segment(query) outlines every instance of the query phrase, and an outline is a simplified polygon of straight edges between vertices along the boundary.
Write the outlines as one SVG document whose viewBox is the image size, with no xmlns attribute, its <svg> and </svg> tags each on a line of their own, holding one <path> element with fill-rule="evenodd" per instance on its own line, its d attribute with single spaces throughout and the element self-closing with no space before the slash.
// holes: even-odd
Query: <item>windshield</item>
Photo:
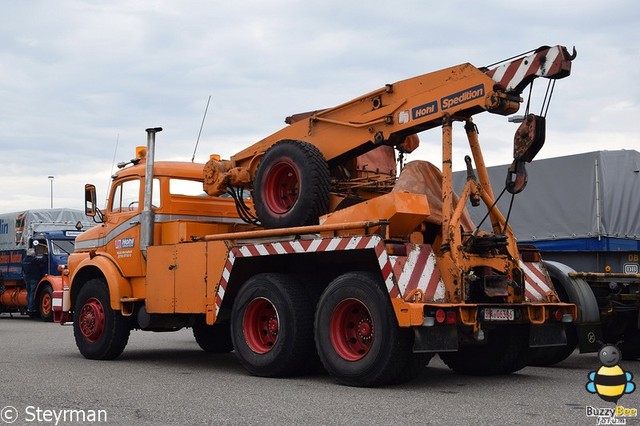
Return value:
<svg viewBox="0 0 640 426">
<path fill-rule="evenodd" d="M 51 240 L 53 255 L 68 255 L 74 251 L 74 240 Z"/>
</svg>

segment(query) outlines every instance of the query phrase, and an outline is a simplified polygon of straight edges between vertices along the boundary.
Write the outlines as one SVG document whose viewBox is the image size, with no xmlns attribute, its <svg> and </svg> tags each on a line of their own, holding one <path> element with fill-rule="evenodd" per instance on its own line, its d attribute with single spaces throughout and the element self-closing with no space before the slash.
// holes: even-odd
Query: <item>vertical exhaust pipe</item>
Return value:
<svg viewBox="0 0 640 426">
<path fill-rule="evenodd" d="M 140 248 L 146 260 L 147 248 L 154 243 L 154 224 L 155 220 L 152 208 L 153 181 L 154 177 L 153 171 L 154 167 L 155 149 L 155 134 L 163 129 L 160 127 L 146 129 L 147 135 L 147 148 L 143 208 L 140 222 L 141 226 L 140 243 Z"/>
</svg>

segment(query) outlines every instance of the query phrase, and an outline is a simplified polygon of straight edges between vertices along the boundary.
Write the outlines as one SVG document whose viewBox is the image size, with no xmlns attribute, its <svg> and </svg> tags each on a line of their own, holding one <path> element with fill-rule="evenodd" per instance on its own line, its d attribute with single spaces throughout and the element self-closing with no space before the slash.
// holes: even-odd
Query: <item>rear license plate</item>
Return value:
<svg viewBox="0 0 640 426">
<path fill-rule="evenodd" d="M 514 321 L 515 317 L 514 309 L 496 308 L 486 308 L 484 311 L 484 320 L 489 321 Z"/>
</svg>

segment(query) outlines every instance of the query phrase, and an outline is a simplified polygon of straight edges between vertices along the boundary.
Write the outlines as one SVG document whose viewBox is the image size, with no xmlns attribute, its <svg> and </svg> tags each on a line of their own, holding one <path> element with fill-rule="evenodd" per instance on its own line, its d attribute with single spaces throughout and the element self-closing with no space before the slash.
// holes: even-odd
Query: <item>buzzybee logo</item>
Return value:
<svg viewBox="0 0 640 426">
<path fill-rule="evenodd" d="M 603 346 L 599 351 L 598 356 L 601 366 L 598 370 L 589 372 L 588 375 L 588 381 L 585 386 L 586 389 L 589 393 L 598 395 L 602 400 L 616 404 L 614 408 L 609 407 L 605 408 L 586 406 L 586 417 L 596 417 L 598 425 L 603 424 L 626 425 L 626 418 L 637 417 L 637 408 L 628 408 L 617 404 L 618 400 L 625 394 L 632 394 L 635 390 L 636 386 L 633 380 L 633 373 L 624 370 L 619 364 L 621 357 L 621 353 L 617 346 L 608 344 Z"/>
<path fill-rule="evenodd" d="M 593 371 L 588 374 L 589 380 L 586 385 L 586 391 L 597 394 L 604 401 L 616 403 L 623 394 L 629 394 L 633 392 L 636 386 L 632 380 L 634 375 L 630 372 L 625 372 L 618 364 L 620 360 L 621 356 L 619 349 L 613 345 L 605 345 L 599 352 L 599 359 L 602 365 L 597 371 Z"/>
</svg>

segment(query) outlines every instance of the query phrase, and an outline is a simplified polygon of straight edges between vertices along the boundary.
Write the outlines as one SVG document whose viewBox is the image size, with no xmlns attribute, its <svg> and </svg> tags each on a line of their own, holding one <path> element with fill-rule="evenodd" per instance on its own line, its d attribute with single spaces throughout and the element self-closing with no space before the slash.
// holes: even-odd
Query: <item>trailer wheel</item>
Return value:
<svg viewBox="0 0 640 426">
<path fill-rule="evenodd" d="M 40 317 L 44 322 L 53 322 L 52 297 L 53 290 L 49 284 L 45 284 L 38 294 L 37 304 Z"/>
<path fill-rule="evenodd" d="M 242 364 L 251 374 L 267 377 L 280 377 L 293 375 L 300 372 L 313 353 L 313 310 L 303 286 L 297 283 L 286 274 L 266 273 L 254 276 L 244 284 L 238 293 L 233 307 L 231 319 L 231 335 L 236 354 Z"/>
<path fill-rule="evenodd" d="M 73 325 L 75 341 L 82 355 L 86 358 L 103 360 L 114 359 L 122 353 L 128 341 L 131 329 L 130 322 L 127 317 L 123 317 L 119 311 L 115 311 L 111 308 L 108 287 L 102 279 L 91 279 L 81 288 L 75 304 Z"/>
<path fill-rule="evenodd" d="M 322 154 L 317 147 L 305 142 L 293 140 L 284 140 L 275 144 L 266 151 L 257 170 L 254 185 L 254 204 L 258 218 L 265 228 L 281 228 L 317 224 L 320 216 L 327 213 L 329 201 L 329 171 L 328 166 Z"/>
<path fill-rule="evenodd" d="M 508 374 L 518 371 L 527 365 L 528 335 L 521 327 L 502 326 L 487 333 L 487 343 L 460 346 L 457 352 L 440 353 L 440 357 L 449 368 L 458 373 L 477 376 Z"/>
<path fill-rule="evenodd" d="M 316 311 L 315 334 L 318 353 L 326 370 L 341 383 L 352 386 L 376 386 L 407 381 L 416 376 L 427 365 L 429 354 L 416 354 L 412 352 L 413 334 L 411 329 L 399 327 L 387 293 L 384 289 L 380 278 L 373 274 L 362 272 L 350 272 L 340 276 L 331 283 L 322 294 Z"/>
<path fill-rule="evenodd" d="M 231 338 L 230 327 L 228 323 L 223 323 L 210 325 L 206 325 L 203 321 L 193 325 L 193 334 L 195 339 L 198 344 L 204 351 L 212 353 L 227 353 L 233 351 L 233 344 Z"/>
<path fill-rule="evenodd" d="M 579 280 L 569 278 L 566 270 L 560 269 L 567 266 L 554 262 L 544 262 L 546 268 L 552 280 L 555 289 L 560 300 L 567 303 L 577 303 L 579 310 L 586 309 L 598 313 L 594 298 L 592 304 L 586 303 L 589 299 L 585 298 L 588 294 L 581 295 L 575 283 L 581 282 L 582 288 L 589 289 L 588 284 Z M 563 346 L 544 348 L 530 348 L 528 365 L 544 367 L 551 366 L 564 360 L 572 354 L 578 345 L 578 333 L 575 323 L 565 324 L 565 331 L 567 339 L 567 344 Z M 572 299 L 567 291 L 573 287 L 574 296 Z M 584 318 L 579 318 L 579 320 L 584 320 Z"/>
</svg>

